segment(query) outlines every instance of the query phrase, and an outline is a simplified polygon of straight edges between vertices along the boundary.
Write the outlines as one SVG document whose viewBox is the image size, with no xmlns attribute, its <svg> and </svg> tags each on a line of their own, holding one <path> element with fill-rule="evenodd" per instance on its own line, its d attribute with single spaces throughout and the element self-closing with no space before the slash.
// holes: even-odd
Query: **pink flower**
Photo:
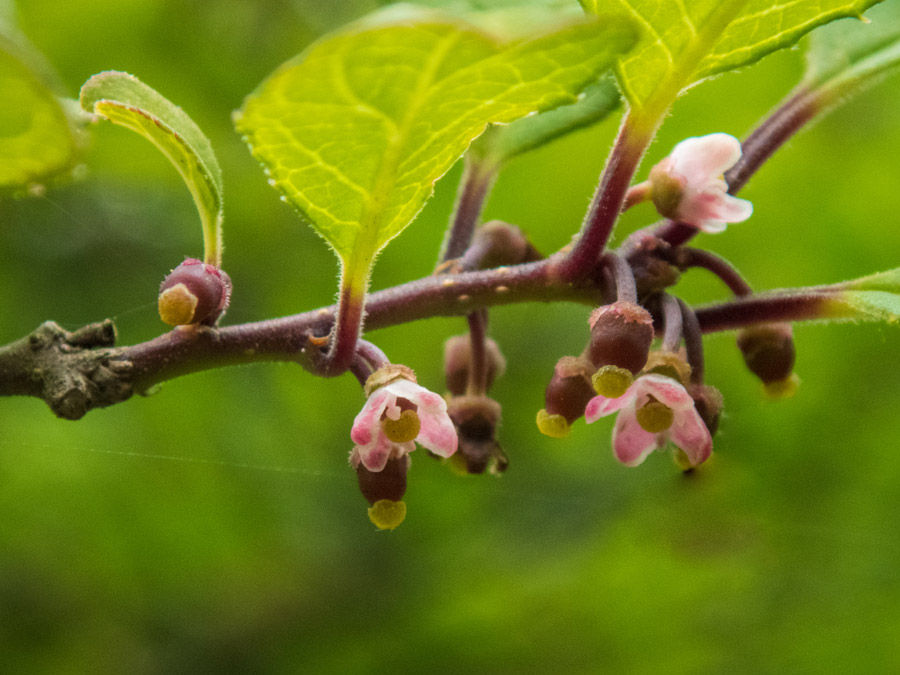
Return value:
<svg viewBox="0 0 900 675">
<path fill-rule="evenodd" d="M 682 450 L 690 466 L 697 466 L 708 458 L 712 449 L 711 435 L 695 407 L 693 400 L 684 387 L 674 379 L 656 374 L 648 374 L 638 377 L 625 393 L 617 398 L 595 397 L 587 404 L 585 415 L 587 423 L 592 423 L 598 419 L 618 411 L 619 415 L 616 421 L 612 438 L 613 449 L 618 460 L 628 466 L 638 466 L 652 450 L 664 448 L 670 441 Z"/>
<path fill-rule="evenodd" d="M 727 223 L 742 222 L 752 215 L 753 208 L 751 202 L 728 195 L 723 174 L 741 159 L 741 144 L 735 137 L 722 133 L 716 133 L 705 136 L 689 138 L 677 144 L 670 155 L 653 168 L 650 175 L 651 195 L 655 205 L 662 215 L 693 226 L 706 232 L 715 233 L 723 231 Z"/>
<path fill-rule="evenodd" d="M 447 458 L 457 450 L 458 440 L 455 428 L 447 412 L 447 404 L 443 398 L 411 381 L 400 377 L 372 391 L 362 410 L 355 418 L 351 431 L 351 438 L 355 444 L 351 456 L 351 464 L 355 467 L 361 463 L 370 472 L 379 472 L 383 470 L 389 458 L 402 456 L 415 450 L 415 440 L 436 454 Z"/>
</svg>

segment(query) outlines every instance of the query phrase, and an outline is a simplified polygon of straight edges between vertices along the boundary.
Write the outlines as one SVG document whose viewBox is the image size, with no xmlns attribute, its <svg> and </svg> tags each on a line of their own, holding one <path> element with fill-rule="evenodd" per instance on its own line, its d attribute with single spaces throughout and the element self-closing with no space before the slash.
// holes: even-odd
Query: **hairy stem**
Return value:
<svg viewBox="0 0 900 675">
<path fill-rule="evenodd" d="M 471 244 L 473 235 L 488 195 L 495 180 L 497 172 L 494 166 L 467 156 L 451 222 L 442 249 L 440 258 L 442 263 L 461 257 Z"/>
<path fill-rule="evenodd" d="M 656 124 L 638 123 L 636 118 L 629 114 L 625 118 L 607 162 L 583 224 L 580 235 L 571 251 L 559 265 L 558 272 L 564 279 L 576 279 L 595 265 L 606 245 L 622 210 L 631 180 L 653 135 Z"/>
</svg>

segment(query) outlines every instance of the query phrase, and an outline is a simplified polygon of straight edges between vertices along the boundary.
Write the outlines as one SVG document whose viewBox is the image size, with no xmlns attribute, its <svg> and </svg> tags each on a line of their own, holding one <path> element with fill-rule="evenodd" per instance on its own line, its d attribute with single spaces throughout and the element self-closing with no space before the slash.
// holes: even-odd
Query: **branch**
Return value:
<svg viewBox="0 0 900 675">
<path fill-rule="evenodd" d="M 111 321 L 90 325 L 71 333 L 48 321 L 27 337 L 0 348 L 0 395 L 31 395 L 45 400 L 57 416 L 67 419 L 79 419 L 91 409 L 119 403 L 159 383 L 186 374 L 225 366 L 268 361 L 284 361 L 297 363 L 317 374 L 324 352 L 322 337 L 329 335 L 335 320 L 335 305 L 292 316 L 219 328 L 190 326 L 177 328 L 149 341 L 132 346 L 114 348 L 115 330 Z M 375 329 L 437 316 L 461 316 L 489 306 L 538 301 L 573 301 L 595 306 L 605 294 L 600 274 L 577 283 L 566 283 L 551 275 L 549 260 L 515 266 L 427 278 L 371 294 L 366 302 L 367 327 Z"/>
</svg>

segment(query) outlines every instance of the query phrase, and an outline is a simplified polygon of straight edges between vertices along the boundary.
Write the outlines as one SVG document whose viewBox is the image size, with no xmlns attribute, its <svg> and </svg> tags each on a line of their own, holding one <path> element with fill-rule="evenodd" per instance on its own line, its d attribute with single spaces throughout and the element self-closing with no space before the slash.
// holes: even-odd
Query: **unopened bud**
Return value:
<svg viewBox="0 0 900 675">
<path fill-rule="evenodd" d="M 638 304 L 624 301 L 619 301 L 597 308 L 591 315 L 589 321 L 591 337 L 587 352 L 587 356 L 596 368 L 609 365 L 625 369 L 635 374 L 644 367 L 654 334 L 652 317 L 649 312 Z"/>
<path fill-rule="evenodd" d="M 188 258 L 174 269 L 162 282 L 158 300 L 158 308 L 161 319 L 166 323 L 172 326 L 194 324 L 213 325 L 225 311 L 230 300 L 232 285 L 229 277 L 224 271 L 213 265 L 208 265 L 197 259 Z"/>
<path fill-rule="evenodd" d="M 712 386 L 703 384 L 692 384 L 688 386 L 688 392 L 694 401 L 695 408 L 712 436 L 717 432 L 720 417 L 723 406 L 723 398 L 719 390 Z"/>
<path fill-rule="evenodd" d="M 488 269 L 540 259 L 540 255 L 531 245 L 522 231 L 518 227 L 498 220 L 494 220 L 484 224 L 475 231 L 472 244 L 459 261 L 461 269 L 465 270 Z"/>
<path fill-rule="evenodd" d="M 448 413 L 457 430 L 459 441 L 458 451 L 450 459 L 466 474 L 482 474 L 486 469 L 493 473 L 502 473 L 508 466 L 508 460 L 496 439 L 496 431 L 500 420 L 501 408 L 497 402 L 484 396 L 462 396 L 451 398 L 448 403 Z"/>
<path fill-rule="evenodd" d="M 644 370 L 645 373 L 653 373 L 672 378 L 684 386 L 688 385 L 691 373 L 691 368 L 682 355 L 668 351 L 659 350 L 650 353 L 647 360 Z"/>
<path fill-rule="evenodd" d="M 583 415 L 588 402 L 595 394 L 589 378 L 594 368 L 584 359 L 568 356 L 561 358 L 556 364 L 553 376 L 545 391 L 545 409 L 539 413 L 537 421 L 539 429 L 547 435 L 558 437 L 566 435 L 571 424 Z"/>
<path fill-rule="evenodd" d="M 471 364 L 471 341 L 469 335 L 452 336 L 445 342 L 444 353 L 445 375 L 447 388 L 449 392 L 455 396 L 460 396 L 466 393 Z M 487 366 L 486 389 L 490 389 L 495 379 L 503 374 L 506 366 L 506 362 L 496 342 L 490 338 L 485 338 L 485 347 Z"/>
<path fill-rule="evenodd" d="M 356 469 L 359 487 L 362 494 L 371 505 L 382 500 L 387 500 L 398 502 L 402 500 L 407 488 L 407 475 L 410 464 L 409 454 L 403 453 L 398 456 L 393 456 L 388 459 L 384 469 L 378 472 L 368 471 L 361 461 L 357 464 Z"/>
<path fill-rule="evenodd" d="M 737 344 L 748 367 L 768 388 L 773 385 L 776 389 L 779 384 L 788 381 L 792 373 L 795 360 L 795 350 L 792 335 L 792 326 L 788 323 L 770 323 L 745 328 L 738 333 Z"/>
</svg>

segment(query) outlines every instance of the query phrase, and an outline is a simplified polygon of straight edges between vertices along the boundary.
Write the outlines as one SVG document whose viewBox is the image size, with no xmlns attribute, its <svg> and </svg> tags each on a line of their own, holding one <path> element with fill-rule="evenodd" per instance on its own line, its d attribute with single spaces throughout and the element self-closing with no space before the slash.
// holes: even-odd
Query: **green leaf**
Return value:
<svg viewBox="0 0 900 675">
<path fill-rule="evenodd" d="M 811 37 L 807 54 L 807 71 L 802 85 L 807 88 L 819 90 L 827 94 L 823 102 L 830 103 L 853 91 L 875 83 L 900 62 L 900 2 L 892 0 L 872 9 L 867 15 L 868 22 L 850 20 L 838 21 L 813 33 Z"/>
<path fill-rule="evenodd" d="M 132 75 L 116 71 L 106 71 L 90 78 L 81 88 L 80 101 L 83 109 L 140 134 L 153 143 L 174 166 L 182 177 L 191 193 L 200 214 L 203 231 L 205 262 L 217 265 L 221 264 L 221 229 L 223 217 L 222 180 L 221 170 L 208 139 L 188 115 L 180 108 Z"/>
<path fill-rule="evenodd" d="M 650 107 L 655 115 L 660 115 L 683 89 L 710 76 L 754 62 L 771 52 L 791 45 L 811 29 L 840 17 L 855 16 L 880 0 L 793 0 L 776 4 L 768 0 L 593 0 L 580 0 L 585 10 L 592 13 L 620 11 L 634 18 L 643 28 L 643 36 L 639 45 L 618 63 L 617 72 L 624 94 L 634 108 Z"/>
<path fill-rule="evenodd" d="M 620 93 L 612 78 L 604 78 L 588 88 L 576 103 L 524 118 L 508 125 L 493 125 L 471 145 L 470 153 L 478 156 L 482 162 L 497 167 L 517 156 L 542 146 L 562 136 L 597 123 L 604 119 L 620 106 Z"/>
<path fill-rule="evenodd" d="M 15 29 L 11 22 L 11 16 L 0 16 L 0 101 L 4 102 L 0 108 L 0 193 L 27 193 L 28 189 L 68 176 L 80 158 L 83 144 L 77 115 L 72 114 L 65 101 L 58 96 L 55 77 L 41 55 L 35 51 Z"/>
<path fill-rule="evenodd" d="M 900 267 L 892 270 L 867 276 L 862 278 L 826 287 L 827 290 L 837 291 L 827 304 L 827 314 L 831 317 L 894 323 L 900 320 Z"/>
<path fill-rule="evenodd" d="M 344 265 L 344 277 L 361 293 L 376 253 L 412 221 L 433 192 L 433 184 L 445 174 L 489 123 L 508 123 L 534 112 L 576 101 L 577 95 L 635 41 L 632 26 L 624 20 L 580 21 L 550 34 L 505 45 L 464 22 L 428 12 L 410 20 L 384 25 L 361 24 L 319 41 L 296 58 L 283 65 L 248 98 L 235 123 L 270 176 L 270 181 L 332 246 Z"/>
</svg>

